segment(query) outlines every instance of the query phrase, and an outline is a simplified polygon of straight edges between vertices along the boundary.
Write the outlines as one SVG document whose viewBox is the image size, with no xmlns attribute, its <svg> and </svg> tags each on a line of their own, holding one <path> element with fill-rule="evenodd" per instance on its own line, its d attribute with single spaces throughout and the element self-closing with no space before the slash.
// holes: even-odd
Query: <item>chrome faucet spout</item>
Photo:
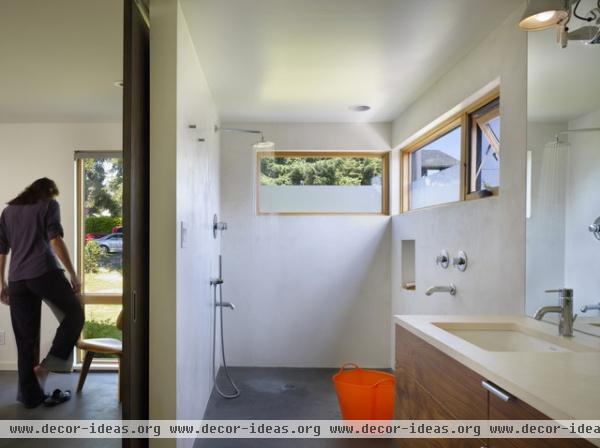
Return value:
<svg viewBox="0 0 600 448">
<path fill-rule="evenodd" d="M 533 317 L 537 320 L 541 320 L 546 314 L 551 313 L 562 313 L 563 310 L 561 306 L 541 306 L 535 313 Z"/>
<path fill-rule="evenodd" d="M 573 336 L 573 324 L 577 316 L 573 314 L 573 290 L 568 288 L 560 288 L 562 289 L 551 290 L 547 290 L 546 293 L 558 293 L 559 297 L 559 305 L 551 306 L 543 306 L 539 308 L 533 316 L 536 320 L 540 320 L 548 313 L 555 313 L 559 314 L 559 327 L 558 325 L 559 335 L 569 337 Z"/>
<path fill-rule="evenodd" d="M 235 308 L 235 306 L 233 303 L 227 302 L 217 302 L 216 305 L 217 306 L 228 308 L 229 308 L 232 310 L 236 309 Z"/>
<path fill-rule="evenodd" d="M 446 292 L 453 296 L 456 294 L 456 288 L 454 284 L 450 284 L 449 286 L 432 286 L 427 289 L 425 293 L 428 297 L 435 293 L 441 293 Z"/>
</svg>

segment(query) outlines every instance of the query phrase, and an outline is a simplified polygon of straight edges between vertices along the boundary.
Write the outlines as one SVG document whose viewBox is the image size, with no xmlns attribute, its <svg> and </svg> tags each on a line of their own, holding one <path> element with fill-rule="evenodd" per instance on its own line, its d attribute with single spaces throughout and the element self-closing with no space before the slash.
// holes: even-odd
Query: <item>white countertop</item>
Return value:
<svg viewBox="0 0 600 448">
<path fill-rule="evenodd" d="M 491 381 L 551 418 L 558 420 L 596 419 L 600 421 L 600 338 L 576 333 L 569 341 L 590 348 L 591 352 L 501 352 L 487 351 L 465 340 L 434 325 L 434 323 L 507 323 L 514 324 L 553 336 L 558 335 L 556 325 L 538 321 L 522 316 L 443 316 L 421 315 L 395 315 L 396 323 L 482 376 Z M 595 444 L 600 443 L 597 439 L 591 441 Z"/>
</svg>

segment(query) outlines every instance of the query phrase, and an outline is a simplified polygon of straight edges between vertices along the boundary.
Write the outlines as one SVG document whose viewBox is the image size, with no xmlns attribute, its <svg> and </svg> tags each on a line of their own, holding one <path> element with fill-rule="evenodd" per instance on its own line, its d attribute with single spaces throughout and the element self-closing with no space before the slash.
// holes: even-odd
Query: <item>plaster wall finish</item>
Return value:
<svg viewBox="0 0 600 448">
<path fill-rule="evenodd" d="M 525 202 L 526 132 L 527 42 L 526 35 L 515 26 L 522 12 L 520 7 L 470 53 L 443 76 L 393 123 L 393 146 L 398 146 L 410 140 L 415 133 L 494 81 L 499 81 L 501 92 L 501 120 L 502 150 L 500 171 L 501 187 L 499 196 L 418 210 L 394 216 L 392 227 L 392 280 L 393 314 L 522 314 L 524 310 L 525 283 Z M 415 240 L 415 291 L 404 290 L 401 285 L 402 259 L 402 240 Z M 467 251 L 470 265 L 465 273 L 452 268 L 445 270 L 435 265 L 435 258 L 442 249 L 448 249 L 453 257 L 461 250 Z M 426 288 L 432 285 L 446 285 L 454 282 L 458 291 L 455 297 L 445 294 L 424 295 Z"/>
<path fill-rule="evenodd" d="M 177 365 L 172 367 L 177 370 L 177 419 L 202 419 L 213 386 L 212 364 L 213 297 L 209 278 L 217 276 L 220 240 L 213 238 L 212 226 L 214 214 L 219 214 L 219 135 L 213 130 L 218 121 L 216 109 L 190 37 L 185 17 L 180 8 L 178 12 L 177 51 L 177 230 Z M 182 439 L 177 441 L 180 447 L 193 446 L 193 440 Z M 196 129 L 189 128 L 192 123 Z"/>
<path fill-rule="evenodd" d="M 252 146 L 257 137 L 244 134 L 227 133 L 222 136 L 221 181 L 223 219 L 230 224 L 223 241 L 225 292 L 227 300 L 236 303 L 235 311 L 226 310 L 224 319 L 228 357 L 231 365 L 242 366 L 315 367 L 339 367 L 343 362 L 354 361 L 365 367 L 388 366 L 390 295 L 390 240 L 388 216 L 257 216 L 255 212 L 255 153 Z M 263 130 L 266 138 L 275 142 L 277 150 L 388 150 L 390 143 L 390 124 L 227 123 L 228 126 Z"/>
<path fill-rule="evenodd" d="M 151 3 L 151 186 L 150 341 L 150 418 L 201 420 L 212 388 L 211 369 L 212 299 L 209 281 L 214 274 L 220 243 L 212 238 L 212 216 L 219 211 L 219 139 L 212 129 L 217 122 L 217 113 L 190 37 L 185 17 L 177 0 L 156 0 Z M 151 440 L 150 445 L 154 447 L 193 446 L 193 439 L 174 440 Z"/>
</svg>

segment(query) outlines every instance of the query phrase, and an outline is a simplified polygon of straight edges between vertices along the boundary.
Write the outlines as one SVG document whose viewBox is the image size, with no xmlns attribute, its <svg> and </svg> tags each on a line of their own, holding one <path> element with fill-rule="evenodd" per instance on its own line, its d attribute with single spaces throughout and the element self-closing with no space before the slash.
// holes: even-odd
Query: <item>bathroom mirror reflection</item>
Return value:
<svg viewBox="0 0 600 448">
<path fill-rule="evenodd" d="M 528 33 L 528 132 L 527 155 L 527 267 L 526 314 L 533 317 L 542 306 L 559 306 L 560 294 L 545 291 L 561 288 L 573 289 L 574 330 L 600 336 L 600 218 L 600 118 L 600 44 L 578 39 L 578 35 L 568 34 L 570 40 L 557 43 L 557 29 Z M 560 314 L 550 308 L 537 313 L 537 317 L 558 324 Z M 577 29 L 583 22 L 573 17 L 568 28 Z"/>
</svg>

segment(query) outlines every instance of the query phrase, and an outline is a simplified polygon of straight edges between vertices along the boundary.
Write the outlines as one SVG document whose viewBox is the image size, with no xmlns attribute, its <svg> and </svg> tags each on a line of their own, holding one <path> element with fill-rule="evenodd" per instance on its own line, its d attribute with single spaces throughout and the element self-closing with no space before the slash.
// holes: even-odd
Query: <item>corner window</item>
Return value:
<svg viewBox="0 0 600 448">
<path fill-rule="evenodd" d="M 449 120 L 430 131 L 416 141 L 401 150 L 401 208 L 402 212 L 427 207 L 495 195 L 499 193 L 500 151 L 500 131 L 499 92 L 495 91 L 460 112 Z"/>
<path fill-rule="evenodd" d="M 388 154 L 376 152 L 338 152 L 334 153 L 320 152 L 257 152 L 257 214 L 388 214 L 387 200 L 388 194 Z"/>
</svg>

